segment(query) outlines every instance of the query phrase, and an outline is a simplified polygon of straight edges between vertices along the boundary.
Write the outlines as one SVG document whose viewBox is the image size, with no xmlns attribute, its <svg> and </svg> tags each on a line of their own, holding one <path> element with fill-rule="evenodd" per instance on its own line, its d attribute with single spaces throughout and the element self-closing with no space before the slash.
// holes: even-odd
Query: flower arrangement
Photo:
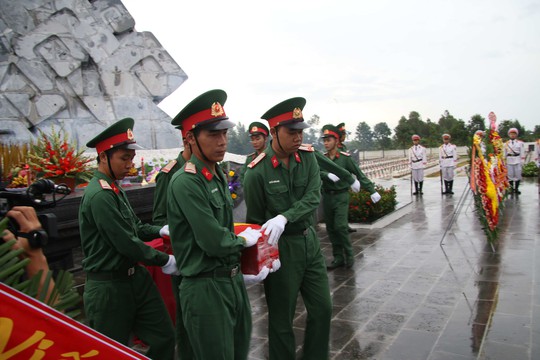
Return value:
<svg viewBox="0 0 540 360">
<path fill-rule="evenodd" d="M 28 163 L 33 171 L 36 171 L 36 178 L 73 178 L 80 183 L 89 181 L 92 176 L 89 164 L 93 159 L 83 156 L 84 150 L 76 150 L 75 146 L 68 141 L 67 133 L 60 131 L 56 132 L 53 126 L 49 136 L 40 130 L 40 134 L 36 141 L 31 143 L 28 155 L 29 159 Z"/>
<path fill-rule="evenodd" d="M 503 142 L 497 130 L 495 113 L 491 112 L 489 118 L 491 123 L 489 139 L 490 143 L 489 150 L 493 149 L 493 152 L 489 152 L 485 157 L 481 149 L 481 139 L 478 135 L 474 135 L 471 156 L 470 187 L 473 192 L 475 205 L 481 223 L 488 238 L 488 242 L 493 243 L 498 237 L 498 226 L 502 203 L 509 185 L 507 178 L 507 169 L 503 157 Z"/>
<path fill-rule="evenodd" d="M 239 179 L 239 177 L 234 170 L 230 170 L 228 173 L 228 177 L 229 179 L 228 184 L 229 190 L 231 194 L 232 199 L 235 200 L 239 197 L 237 193 L 241 185 Z"/>
<path fill-rule="evenodd" d="M 396 189 L 394 185 L 387 189 L 379 185 L 375 185 L 375 190 L 382 196 L 378 203 L 373 204 L 369 192 L 363 189 L 357 193 L 351 193 L 349 204 L 349 222 L 356 223 L 371 223 L 380 218 L 394 211 L 397 205 L 396 194 Z"/>
</svg>

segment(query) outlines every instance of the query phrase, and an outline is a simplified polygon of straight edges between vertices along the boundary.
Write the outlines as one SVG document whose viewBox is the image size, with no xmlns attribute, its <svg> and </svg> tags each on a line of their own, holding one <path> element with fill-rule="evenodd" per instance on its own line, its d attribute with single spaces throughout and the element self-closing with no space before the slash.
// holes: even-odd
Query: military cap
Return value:
<svg viewBox="0 0 540 360">
<path fill-rule="evenodd" d="M 447 133 L 444 133 L 442 136 L 443 139 L 447 138 L 450 139 L 451 137 L 452 136 Z"/>
<path fill-rule="evenodd" d="M 232 128 L 236 125 L 228 118 L 223 108 L 227 98 L 226 92 L 219 89 L 215 89 L 206 92 L 198 96 L 182 109 L 174 118 L 170 124 L 186 132 L 198 128 L 202 128 L 208 130 L 220 130 Z"/>
<path fill-rule="evenodd" d="M 104 151 L 114 148 L 121 148 L 137 150 L 143 148 L 136 143 L 132 130 L 134 126 L 134 120 L 131 118 L 125 118 L 118 121 L 108 127 L 86 144 L 87 148 L 95 148 L 98 154 Z"/>
<path fill-rule="evenodd" d="M 413 135 L 412 135 L 411 139 L 414 140 L 419 140 L 421 139 L 419 135 L 415 134 Z"/>
<path fill-rule="evenodd" d="M 345 123 L 341 123 L 337 125 L 337 127 L 341 136 L 345 136 L 346 134 L 346 132 Z"/>
<path fill-rule="evenodd" d="M 484 135 L 485 137 L 485 132 L 482 130 L 477 130 L 475 133 L 475 135 L 478 135 L 483 137 Z"/>
<path fill-rule="evenodd" d="M 306 99 L 301 97 L 296 97 L 284 101 L 274 106 L 260 117 L 268 121 L 270 128 L 283 125 L 291 129 L 304 129 L 310 126 L 304 122 L 302 111 L 306 103 Z"/>
<path fill-rule="evenodd" d="M 252 135 L 256 135 L 261 134 L 265 136 L 268 136 L 269 134 L 269 130 L 267 126 L 260 122 L 252 122 L 249 126 L 249 134 Z"/>
<path fill-rule="evenodd" d="M 509 136 L 511 132 L 516 133 L 516 135 L 519 135 L 519 132 L 517 128 L 511 128 L 508 130 L 508 134 Z"/>
<path fill-rule="evenodd" d="M 335 126 L 330 124 L 329 124 L 322 126 L 322 138 L 333 137 L 339 140 L 340 134 L 339 128 Z"/>
</svg>

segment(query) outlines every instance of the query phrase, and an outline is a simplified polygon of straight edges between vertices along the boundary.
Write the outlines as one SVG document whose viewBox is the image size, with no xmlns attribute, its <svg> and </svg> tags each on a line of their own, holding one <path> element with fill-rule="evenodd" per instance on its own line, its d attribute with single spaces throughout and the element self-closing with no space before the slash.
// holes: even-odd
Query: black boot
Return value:
<svg viewBox="0 0 540 360">
<path fill-rule="evenodd" d="M 418 182 L 414 181 L 416 182 L 414 182 L 415 190 L 413 193 L 413 195 L 417 195 L 418 193 Z"/>
<path fill-rule="evenodd" d="M 418 191 L 420 195 L 423 195 L 423 190 L 422 192 L 423 185 L 423 181 L 421 181 L 420 183 L 419 181 Z"/>
<path fill-rule="evenodd" d="M 514 181 L 509 181 L 510 189 L 509 188 L 509 193 L 513 193 L 514 191 Z"/>
<path fill-rule="evenodd" d="M 519 195 L 520 194 L 522 193 L 519 190 L 520 180 L 516 180 L 518 181 L 515 181 L 515 188 L 514 192 Z"/>
<path fill-rule="evenodd" d="M 448 181 L 448 186 L 447 193 L 450 194 L 454 194 L 453 189 L 453 183 L 454 181 L 452 180 L 450 181 Z"/>
<path fill-rule="evenodd" d="M 441 194 L 446 194 L 450 193 L 448 192 L 449 184 L 448 186 L 448 181 L 444 180 L 444 187 L 445 189 L 443 193 Z"/>
</svg>

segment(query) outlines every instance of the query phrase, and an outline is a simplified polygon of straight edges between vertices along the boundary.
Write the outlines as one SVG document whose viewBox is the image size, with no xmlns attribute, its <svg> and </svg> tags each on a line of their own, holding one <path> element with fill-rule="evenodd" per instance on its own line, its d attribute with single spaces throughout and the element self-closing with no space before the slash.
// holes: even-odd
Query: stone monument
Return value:
<svg viewBox="0 0 540 360">
<path fill-rule="evenodd" d="M 0 143 L 20 143 L 27 142 L 38 134 L 38 129 L 48 133 L 51 127 L 63 128 L 80 147 L 96 134 L 115 121 L 125 117 L 133 117 L 136 122 L 135 133 L 139 144 L 148 149 L 179 147 L 181 138 L 178 133 L 171 130 L 170 117 L 156 105 L 178 88 L 188 77 L 150 32 L 135 32 L 135 22 L 120 0 L 0 0 Z"/>
</svg>

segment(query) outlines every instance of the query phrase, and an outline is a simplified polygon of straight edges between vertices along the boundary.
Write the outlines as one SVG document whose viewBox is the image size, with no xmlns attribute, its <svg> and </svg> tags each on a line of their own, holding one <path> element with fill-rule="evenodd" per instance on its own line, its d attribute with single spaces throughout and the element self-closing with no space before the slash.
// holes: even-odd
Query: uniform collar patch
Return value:
<svg viewBox="0 0 540 360">
<path fill-rule="evenodd" d="M 211 181 L 214 175 L 206 168 L 206 167 L 202 169 L 202 172 L 203 176 L 208 180 L 206 181 Z"/>
<path fill-rule="evenodd" d="M 274 155 L 271 159 L 272 164 L 275 169 L 278 165 L 279 167 L 279 162 L 276 155 Z"/>
<path fill-rule="evenodd" d="M 295 159 L 297 163 L 301 163 L 301 159 L 298 153 L 299 152 L 295 152 Z"/>
</svg>

